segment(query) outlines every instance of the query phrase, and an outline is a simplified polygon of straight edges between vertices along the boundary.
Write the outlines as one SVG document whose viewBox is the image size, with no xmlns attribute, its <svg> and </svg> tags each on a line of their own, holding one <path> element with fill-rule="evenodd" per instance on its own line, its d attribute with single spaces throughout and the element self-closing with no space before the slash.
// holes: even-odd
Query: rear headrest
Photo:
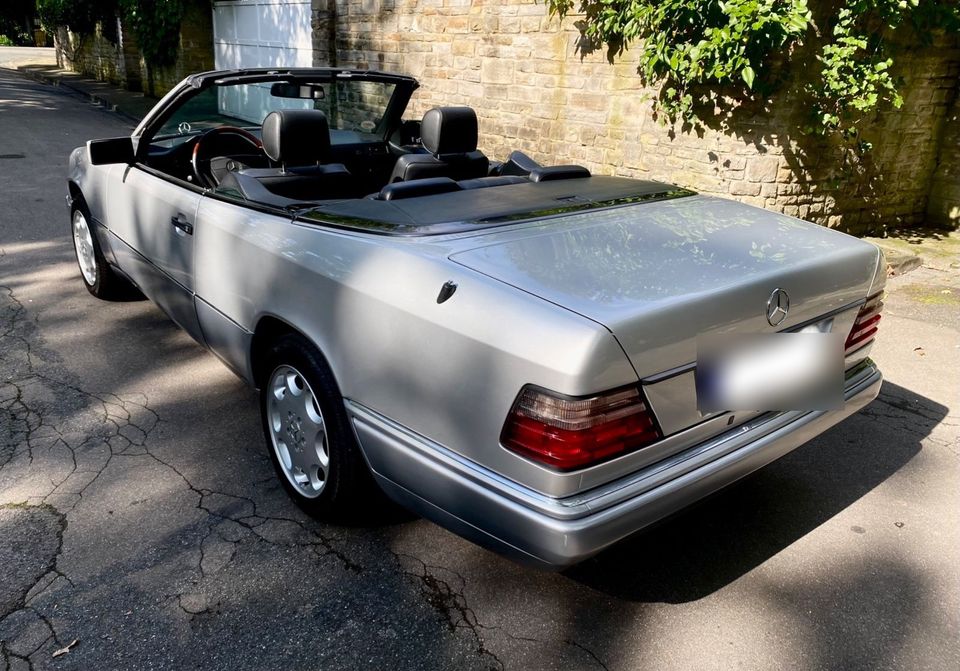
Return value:
<svg viewBox="0 0 960 671">
<path fill-rule="evenodd" d="M 508 157 L 507 161 L 501 165 L 499 175 L 517 175 L 526 177 L 535 170 L 542 168 L 543 166 L 530 157 L 519 150 L 514 150 Z"/>
<path fill-rule="evenodd" d="M 477 149 L 478 135 L 478 123 L 476 114 L 473 109 L 466 107 L 440 107 L 427 110 L 422 119 L 420 133 L 423 147 L 433 155 L 470 153 Z"/>
<path fill-rule="evenodd" d="M 266 116 L 262 125 L 262 142 L 264 151 L 270 160 L 292 166 L 325 162 L 330 152 L 330 135 L 328 122 L 324 113 L 319 110 L 305 109 L 303 110 L 285 110 L 273 111 Z"/>
<path fill-rule="evenodd" d="M 568 179 L 587 178 L 591 177 L 590 171 L 584 167 L 576 165 L 560 165 L 558 166 L 540 167 L 532 171 L 529 176 L 530 181 L 537 182 L 561 180 Z"/>
<path fill-rule="evenodd" d="M 420 197 L 461 190 L 461 186 L 453 180 L 447 177 L 437 177 L 433 178 L 425 178 L 392 183 L 383 187 L 377 196 L 377 200 L 394 200 Z"/>
</svg>

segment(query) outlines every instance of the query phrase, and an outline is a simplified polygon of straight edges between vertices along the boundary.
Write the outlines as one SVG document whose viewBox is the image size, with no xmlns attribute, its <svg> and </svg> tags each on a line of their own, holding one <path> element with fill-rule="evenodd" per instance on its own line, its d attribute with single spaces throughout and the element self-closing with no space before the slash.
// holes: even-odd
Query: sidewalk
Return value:
<svg viewBox="0 0 960 671">
<path fill-rule="evenodd" d="M 120 89 L 109 83 L 95 80 L 74 72 L 57 68 L 54 50 L 46 48 L 0 47 L 0 68 L 12 70 L 38 81 L 56 86 L 61 86 L 129 119 L 137 124 L 156 103 L 157 99 L 143 94 Z"/>
<path fill-rule="evenodd" d="M 883 250 L 888 264 L 888 274 L 892 276 L 901 275 L 922 266 L 945 272 L 957 273 L 960 269 L 960 231 L 947 231 L 920 227 L 889 232 L 886 237 L 880 238 L 868 237 L 864 239 L 877 245 Z"/>
</svg>

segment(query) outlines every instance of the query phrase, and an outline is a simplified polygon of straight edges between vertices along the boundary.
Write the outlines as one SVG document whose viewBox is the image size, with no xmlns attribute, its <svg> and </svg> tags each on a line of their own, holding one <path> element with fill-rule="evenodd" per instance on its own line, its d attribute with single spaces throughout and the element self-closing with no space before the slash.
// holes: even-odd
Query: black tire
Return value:
<svg viewBox="0 0 960 671">
<path fill-rule="evenodd" d="M 83 284 L 92 295 L 103 300 L 129 300 L 141 297 L 139 291 L 125 278 L 116 273 L 106 260 L 102 252 L 93 221 L 88 208 L 82 198 L 77 198 L 72 206 L 70 214 L 70 230 L 71 240 L 74 244 L 75 255 Z M 81 254 L 75 235 L 76 219 L 77 215 L 81 215 L 90 234 L 88 244 L 92 245 L 94 278 L 92 284 L 85 273 L 80 256 Z"/>
<path fill-rule="evenodd" d="M 326 520 L 355 522 L 365 519 L 372 507 L 383 496 L 374 482 L 353 433 L 337 383 L 324 357 L 307 339 L 298 334 L 287 334 L 278 338 L 266 353 L 260 381 L 260 410 L 266 448 L 282 486 L 299 507 L 311 516 Z M 276 373 L 285 367 L 292 368 L 304 378 L 317 401 L 325 430 L 329 468 L 320 494 L 311 499 L 293 484 L 275 446 L 274 431 L 268 399 L 275 393 L 272 384 Z"/>
</svg>

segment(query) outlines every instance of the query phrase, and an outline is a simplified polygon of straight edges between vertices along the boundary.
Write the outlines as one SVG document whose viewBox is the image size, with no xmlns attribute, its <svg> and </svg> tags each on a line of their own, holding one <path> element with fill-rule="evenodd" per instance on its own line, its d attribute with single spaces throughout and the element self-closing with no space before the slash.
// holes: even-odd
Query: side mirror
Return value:
<svg viewBox="0 0 960 671">
<path fill-rule="evenodd" d="M 135 155 L 132 138 L 128 136 L 126 137 L 92 140 L 87 142 L 87 147 L 89 159 L 92 165 L 123 164 L 134 164 Z"/>
</svg>

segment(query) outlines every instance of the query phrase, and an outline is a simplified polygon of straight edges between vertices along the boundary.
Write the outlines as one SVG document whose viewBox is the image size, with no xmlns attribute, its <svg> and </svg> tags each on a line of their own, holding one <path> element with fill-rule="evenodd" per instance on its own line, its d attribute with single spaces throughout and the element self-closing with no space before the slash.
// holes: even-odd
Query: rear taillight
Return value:
<svg viewBox="0 0 960 671">
<path fill-rule="evenodd" d="M 883 305 L 882 298 L 882 291 L 869 297 L 861 307 L 845 344 L 845 356 L 868 344 L 876 335 Z"/>
<path fill-rule="evenodd" d="M 508 417 L 501 436 L 501 443 L 509 449 L 538 462 L 559 470 L 569 470 L 593 464 L 647 445 L 661 438 L 653 417 L 636 388 L 623 389 L 595 396 L 580 398 L 564 397 L 529 386 L 523 389 Z"/>
</svg>

